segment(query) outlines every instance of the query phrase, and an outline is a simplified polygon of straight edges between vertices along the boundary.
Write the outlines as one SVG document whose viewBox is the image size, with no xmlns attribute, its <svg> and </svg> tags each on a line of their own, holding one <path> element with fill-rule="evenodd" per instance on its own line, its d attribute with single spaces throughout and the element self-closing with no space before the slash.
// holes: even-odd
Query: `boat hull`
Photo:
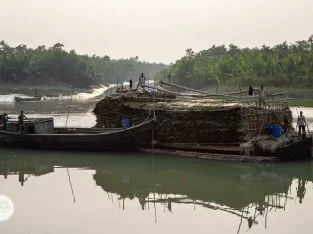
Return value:
<svg viewBox="0 0 313 234">
<path fill-rule="evenodd" d="M 35 96 L 37 97 L 28 98 L 16 97 L 14 98 L 15 102 L 28 102 L 35 101 L 39 101 L 41 100 L 41 96 Z"/>
<path fill-rule="evenodd" d="M 276 149 L 273 153 L 266 151 L 263 150 L 258 147 L 256 149 L 256 156 L 267 156 L 276 157 L 281 161 L 302 160 L 312 159 L 312 136 L 307 136 L 309 137 L 300 140 L 300 141 L 293 143 L 287 145 L 281 148 Z"/>
<path fill-rule="evenodd" d="M 312 157 L 312 136 L 310 136 L 298 142 L 291 144 L 288 145 L 282 148 L 278 149 L 274 152 L 274 156 L 279 158 L 281 160 L 300 160 L 311 159 Z"/>
<path fill-rule="evenodd" d="M 0 142 L 2 146 L 20 148 L 40 149 L 59 150 L 69 150 L 92 151 L 139 151 L 141 146 L 146 145 L 146 146 L 150 145 L 153 138 L 154 130 L 154 121 L 150 121 L 131 128 L 125 129 L 115 129 L 111 131 L 107 129 L 102 133 L 98 132 L 82 133 L 78 133 L 44 134 L 22 134 L 0 131 Z"/>
</svg>

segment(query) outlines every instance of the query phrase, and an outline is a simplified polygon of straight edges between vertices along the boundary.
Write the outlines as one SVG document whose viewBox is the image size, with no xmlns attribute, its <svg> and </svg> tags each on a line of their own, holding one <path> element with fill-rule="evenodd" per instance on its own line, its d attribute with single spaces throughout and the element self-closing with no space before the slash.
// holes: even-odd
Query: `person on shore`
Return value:
<svg viewBox="0 0 313 234">
<path fill-rule="evenodd" d="M 306 123 L 305 116 L 304 116 L 302 111 L 300 111 L 300 115 L 298 117 L 297 123 L 299 130 L 299 136 L 301 136 L 301 129 L 304 135 L 306 133 L 305 128 Z"/>
<path fill-rule="evenodd" d="M 19 132 L 21 135 L 24 131 L 24 119 L 28 119 L 27 118 L 24 114 L 22 110 L 19 116 L 18 115 L 18 120 Z"/>
<path fill-rule="evenodd" d="M 129 80 L 130 88 L 132 91 L 132 87 L 133 83 L 132 79 Z"/>
<path fill-rule="evenodd" d="M 141 73 L 141 76 L 139 78 L 139 82 L 136 89 L 138 89 L 138 87 L 143 85 L 145 83 L 146 79 L 143 73 Z"/>
<path fill-rule="evenodd" d="M 1 121 L 3 125 L 3 130 L 6 131 L 7 129 L 7 124 L 6 126 L 8 119 L 8 115 L 5 113 L 4 113 L 1 119 Z"/>
</svg>

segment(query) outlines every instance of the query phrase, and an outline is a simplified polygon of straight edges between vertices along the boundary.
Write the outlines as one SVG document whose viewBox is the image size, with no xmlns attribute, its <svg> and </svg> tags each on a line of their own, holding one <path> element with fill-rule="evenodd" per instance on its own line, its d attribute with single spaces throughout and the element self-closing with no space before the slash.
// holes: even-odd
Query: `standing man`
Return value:
<svg viewBox="0 0 313 234">
<path fill-rule="evenodd" d="M 143 73 L 141 73 L 141 76 L 139 78 L 139 82 L 136 89 L 138 89 L 138 87 L 144 84 L 146 80 L 146 79 Z"/>
<path fill-rule="evenodd" d="M 168 80 L 170 84 L 171 82 L 171 69 L 168 73 Z"/>
<path fill-rule="evenodd" d="M 260 88 L 259 95 L 259 106 L 261 106 L 264 101 L 264 98 L 265 94 L 263 88 L 263 84 Z"/>
<path fill-rule="evenodd" d="M 4 113 L 1 119 L 1 121 L 3 125 L 3 130 L 6 131 L 7 130 L 6 126 L 8 119 L 8 117 L 6 113 Z"/>
<path fill-rule="evenodd" d="M 301 128 L 304 135 L 306 133 L 305 131 L 305 127 L 306 123 L 305 116 L 304 116 L 302 111 L 300 111 L 300 116 L 298 116 L 297 124 L 299 129 L 299 136 L 301 136 Z"/>
<path fill-rule="evenodd" d="M 24 119 L 28 119 L 27 118 L 23 113 L 23 111 L 21 111 L 21 113 L 18 117 L 19 132 L 21 135 L 24 131 Z"/>
<path fill-rule="evenodd" d="M 286 133 L 289 129 L 289 121 L 286 113 L 284 116 L 284 123 L 283 127 L 284 129 L 284 133 Z"/>
<path fill-rule="evenodd" d="M 130 88 L 132 91 L 132 86 L 133 84 L 132 79 L 129 80 Z"/>
</svg>

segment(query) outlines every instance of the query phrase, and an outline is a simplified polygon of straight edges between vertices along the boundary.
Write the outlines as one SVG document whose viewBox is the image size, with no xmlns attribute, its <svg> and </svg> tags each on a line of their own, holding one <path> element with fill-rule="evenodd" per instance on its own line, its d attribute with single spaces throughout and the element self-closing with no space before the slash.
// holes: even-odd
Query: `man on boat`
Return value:
<svg viewBox="0 0 313 234">
<path fill-rule="evenodd" d="M 168 73 L 168 80 L 170 84 L 171 82 L 171 69 Z"/>
<path fill-rule="evenodd" d="M 301 136 L 301 129 L 304 135 L 306 133 L 305 131 L 305 127 L 306 123 L 305 116 L 304 116 L 302 111 L 300 111 L 300 116 L 298 116 L 297 124 L 299 129 L 299 136 Z"/>
<path fill-rule="evenodd" d="M 138 87 L 143 85 L 145 83 L 146 79 L 143 73 L 141 73 L 141 76 L 139 78 L 139 82 L 136 89 L 138 89 Z"/>
<path fill-rule="evenodd" d="M 284 123 L 283 127 L 284 129 L 284 133 L 286 133 L 289 129 L 289 121 L 286 113 L 284 116 Z"/>
<path fill-rule="evenodd" d="M 7 127 L 6 129 L 7 120 L 8 122 L 8 117 L 6 113 L 4 113 L 1 119 L 2 125 L 3 123 L 3 130 L 6 131 Z"/>
<path fill-rule="evenodd" d="M 22 113 L 18 116 L 18 120 L 19 132 L 21 135 L 24 131 L 24 119 L 28 119 L 27 118 L 23 113 L 23 111 L 20 112 Z"/>
</svg>

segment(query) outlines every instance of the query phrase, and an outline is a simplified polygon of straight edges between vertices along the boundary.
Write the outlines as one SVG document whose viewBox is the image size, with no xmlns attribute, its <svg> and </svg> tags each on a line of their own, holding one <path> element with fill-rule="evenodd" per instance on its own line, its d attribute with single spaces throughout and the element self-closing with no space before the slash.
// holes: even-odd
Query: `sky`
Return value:
<svg viewBox="0 0 313 234">
<path fill-rule="evenodd" d="M 64 43 L 66 50 L 76 49 L 76 53 L 102 56 L 107 55 L 114 59 L 138 56 L 140 60 L 168 63 L 173 62 L 183 56 L 187 48 L 191 48 L 196 52 L 209 48 L 213 45 L 228 45 L 232 43 L 241 47 L 259 47 L 265 44 L 271 46 L 285 41 L 290 42 L 301 40 L 307 40 L 313 33 L 313 0 L 191 0 L 75 0 L 0 0 L 0 19 L 1 25 L 0 40 L 4 40 L 13 46 L 24 44 L 30 47 L 41 45 L 51 46 L 58 42 Z"/>
</svg>

